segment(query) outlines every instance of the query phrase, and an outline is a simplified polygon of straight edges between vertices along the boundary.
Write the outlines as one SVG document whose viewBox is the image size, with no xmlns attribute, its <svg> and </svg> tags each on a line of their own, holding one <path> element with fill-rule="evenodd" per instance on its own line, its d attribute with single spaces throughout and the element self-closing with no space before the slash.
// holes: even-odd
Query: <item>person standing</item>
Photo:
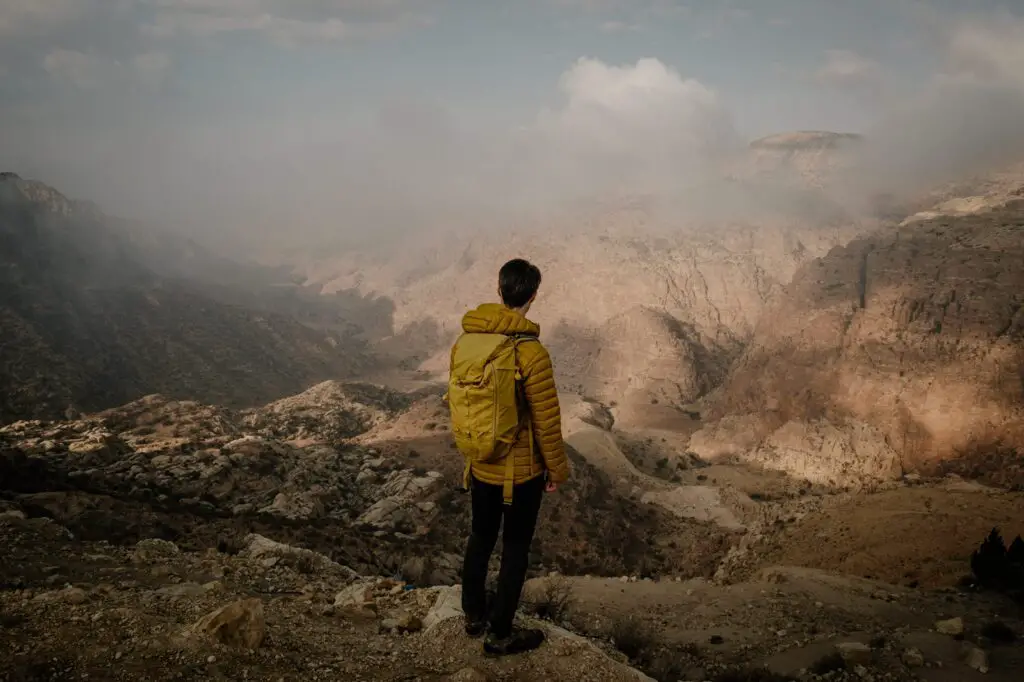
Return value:
<svg viewBox="0 0 1024 682">
<path fill-rule="evenodd" d="M 484 652 L 499 656 L 537 649 L 545 640 L 542 630 L 517 628 L 513 625 L 528 567 L 529 555 L 543 496 L 556 491 L 569 478 L 570 470 L 562 439 L 560 407 L 549 353 L 539 340 L 540 327 L 526 317 L 537 296 L 541 281 L 540 269 L 524 259 L 512 259 L 499 270 L 498 291 L 502 303 L 485 303 L 464 314 L 461 334 L 451 350 L 448 401 L 456 444 L 465 459 L 464 484 L 472 494 L 472 526 L 463 564 L 462 604 L 466 619 L 465 632 L 475 638 L 486 634 Z M 494 603 L 487 604 L 485 588 L 488 565 L 503 522 L 503 549 Z"/>
</svg>

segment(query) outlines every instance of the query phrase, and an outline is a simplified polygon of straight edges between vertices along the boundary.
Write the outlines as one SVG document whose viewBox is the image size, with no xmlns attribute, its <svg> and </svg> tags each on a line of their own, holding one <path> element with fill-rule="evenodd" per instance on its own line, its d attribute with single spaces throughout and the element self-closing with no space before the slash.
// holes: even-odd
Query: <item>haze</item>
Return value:
<svg viewBox="0 0 1024 682">
<path fill-rule="evenodd" d="M 1024 146 L 1024 10 L 980 0 L 956 11 L 958 3 L 818 0 L 672 2 L 668 0 L 524 0 L 512 3 L 429 0 L 3 0 L 0 11 L 0 165 L 101 204 L 105 211 L 194 232 L 202 230 L 262 240 L 396 233 L 457 223 L 481 227 L 613 193 L 696 197 L 685 211 L 704 212 L 721 198 L 723 169 L 755 138 L 780 131 L 816 129 L 864 133 L 869 141 L 844 190 L 848 198 L 915 189 L 1011 157 Z"/>
</svg>

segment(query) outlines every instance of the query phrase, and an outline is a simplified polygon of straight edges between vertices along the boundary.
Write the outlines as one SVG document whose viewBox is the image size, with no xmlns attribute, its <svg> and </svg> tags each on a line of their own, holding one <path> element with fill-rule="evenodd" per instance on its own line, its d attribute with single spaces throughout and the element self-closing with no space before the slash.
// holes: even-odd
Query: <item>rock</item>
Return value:
<svg viewBox="0 0 1024 682">
<path fill-rule="evenodd" d="M 910 648 L 905 650 L 901 656 L 901 659 L 905 665 L 912 668 L 923 667 L 925 664 L 925 660 L 923 655 L 917 648 Z"/>
<path fill-rule="evenodd" d="M 376 581 L 364 581 L 351 585 L 335 595 L 334 608 L 360 608 L 372 603 L 374 599 L 374 593 L 377 583 Z"/>
<path fill-rule="evenodd" d="M 872 657 L 872 651 L 869 645 L 858 642 L 843 642 L 836 644 L 836 649 L 843 659 L 849 663 L 853 663 L 860 664 L 870 662 Z"/>
<path fill-rule="evenodd" d="M 636 670 L 611 659 L 590 640 L 544 621 L 524 617 L 523 626 L 533 628 L 540 628 L 545 634 L 545 643 L 543 650 L 549 652 L 560 661 L 578 657 L 587 658 L 602 669 L 602 673 L 608 676 L 596 679 L 635 680 L 642 682 L 655 682 L 653 679 Z M 444 636 L 446 629 L 438 626 L 448 620 L 464 618 L 461 606 L 461 586 L 416 590 L 421 593 L 431 593 L 435 595 L 434 602 L 423 621 L 424 627 L 423 636 Z M 576 675 L 570 676 L 541 677 L 536 679 L 580 679 L 578 670 Z M 465 636 L 459 627 L 453 629 L 460 642 L 459 646 L 464 646 Z"/>
<path fill-rule="evenodd" d="M 324 506 L 317 496 L 311 493 L 305 492 L 296 494 L 278 493 L 271 504 L 259 509 L 260 513 L 270 514 L 292 520 L 304 520 L 323 516 L 325 512 Z"/>
<path fill-rule="evenodd" d="M 964 650 L 963 655 L 963 659 L 967 666 L 981 673 L 987 673 L 989 670 L 989 663 L 987 653 L 978 647 L 973 645 L 967 645 Z"/>
<path fill-rule="evenodd" d="M 196 597 L 201 596 L 207 592 L 207 589 L 202 585 L 192 582 L 181 583 L 181 584 L 166 586 L 156 590 L 154 594 L 167 597 Z"/>
<path fill-rule="evenodd" d="M 871 425 L 916 468 L 962 457 L 981 433 L 1000 433 L 1001 447 L 1012 453 L 1024 445 L 1020 383 L 1015 376 L 1001 384 L 1006 366 L 1019 367 L 1016 342 L 1007 344 L 1001 329 L 1019 329 L 1017 298 L 1024 282 L 1024 247 L 1018 235 L 995 226 L 1017 224 L 1022 208 L 1015 202 L 985 214 L 984 220 L 939 217 L 929 223 L 872 234 L 826 253 L 811 267 L 797 271 L 785 291 L 763 310 L 757 329 L 706 407 L 710 421 L 723 414 L 765 415 L 772 406 L 788 419 L 812 419 L 821 414 L 836 414 Z M 819 463 L 818 472 L 845 478 L 856 471 L 847 467 L 884 461 L 873 457 L 850 459 L 829 449 L 800 449 Z M 886 348 L 900 365 L 876 363 L 873 348 Z M 864 455 L 885 450 L 874 446 L 854 449 Z M 980 465 L 973 456 L 963 464 L 963 472 Z M 796 455 L 788 460 L 796 467 L 804 466 Z M 982 327 L 993 332 L 976 333 Z"/>
<path fill-rule="evenodd" d="M 935 630 L 941 634 L 952 636 L 959 636 L 964 634 L 964 625 L 962 619 L 958 617 L 950 619 L 939 621 L 935 623 Z"/>
<path fill-rule="evenodd" d="M 61 601 L 73 605 L 80 605 L 85 603 L 88 599 L 86 592 L 80 588 L 70 587 L 63 590 L 47 592 L 41 593 L 34 597 L 33 601 L 39 603 L 48 603 Z"/>
<path fill-rule="evenodd" d="M 461 605 L 461 585 L 448 588 L 442 588 L 435 590 L 437 597 L 423 620 L 424 631 L 430 632 L 440 623 L 452 618 L 460 618 L 464 616 Z"/>
<path fill-rule="evenodd" d="M 179 549 L 173 542 L 155 538 L 140 540 L 136 545 L 132 557 L 135 562 L 146 562 L 173 557 L 181 553 Z"/>
<path fill-rule="evenodd" d="M 301 572 L 307 572 L 320 570 L 339 574 L 345 578 L 351 580 L 358 578 L 358 574 L 348 567 L 338 564 L 322 554 L 307 549 L 295 547 L 274 541 L 261 535 L 253 533 L 245 537 L 246 548 L 239 554 L 244 557 L 259 561 L 266 567 L 282 564 L 287 565 Z M 278 559 L 270 563 L 269 559 Z"/>
<path fill-rule="evenodd" d="M 89 598 L 83 589 L 71 587 L 63 591 L 62 595 L 64 602 L 74 605 L 80 605 L 85 603 Z"/>
<path fill-rule="evenodd" d="M 224 645 L 257 650 L 262 643 L 265 635 L 265 622 L 263 604 L 259 599 L 251 598 L 234 602 L 209 613 L 194 624 L 190 630 L 192 634 L 199 634 L 207 636 Z"/>
<path fill-rule="evenodd" d="M 419 556 L 414 556 L 405 560 L 400 567 L 400 572 L 403 577 L 411 583 L 420 585 L 429 572 L 430 568 L 429 563 L 425 557 Z"/>
<path fill-rule="evenodd" d="M 460 670 L 450 676 L 449 680 L 452 682 L 489 682 L 488 676 L 475 668 L 468 667 Z"/>
<path fill-rule="evenodd" d="M 402 634 L 419 632 L 423 627 L 423 623 L 420 618 L 408 612 L 401 612 L 395 616 L 382 621 L 380 627 L 381 632 Z"/>
</svg>

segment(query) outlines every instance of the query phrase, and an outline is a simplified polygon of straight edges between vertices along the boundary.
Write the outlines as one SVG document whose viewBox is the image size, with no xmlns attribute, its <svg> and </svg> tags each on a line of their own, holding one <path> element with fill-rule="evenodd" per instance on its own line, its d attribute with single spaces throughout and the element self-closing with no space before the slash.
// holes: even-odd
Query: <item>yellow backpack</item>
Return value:
<svg viewBox="0 0 1024 682">
<path fill-rule="evenodd" d="M 458 449 L 466 460 L 464 482 L 467 487 L 473 463 L 494 464 L 506 458 L 505 486 L 505 501 L 510 503 L 514 474 L 514 458 L 507 456 L 526 420 L 522 419 L 519 383 L 522 379 L 516 360 L 516 350 L 520 341 L 536 337 L 483 333 L 463 333 L 452 348 L 449 383 L 447 394 L 453 435 Z M 532 428 L 528 427 L 532 452 Z"/>
</svg>

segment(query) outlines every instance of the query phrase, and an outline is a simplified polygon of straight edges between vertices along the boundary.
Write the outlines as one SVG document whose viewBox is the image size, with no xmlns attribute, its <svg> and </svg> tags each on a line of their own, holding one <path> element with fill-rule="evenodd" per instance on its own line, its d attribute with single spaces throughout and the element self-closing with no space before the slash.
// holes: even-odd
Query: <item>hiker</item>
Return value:
<svg viewBox="0 0 1024 682">
<path fill-rule="evenodd" d="M 456 445 L 465 458 L 464 486 L 472 492 L 472 528 L 464 558 L 462 604 L 466 616 L 465 631 L 473 639 L 485 634 L 484 653 L 498 656 L 533 650 L 542 644 L 545 635 L 539 630 L 512 627 L 528 566 L 529 552 L 544 492 L 554 493 L 570 474 L 562 437 L 560 411 L 550 355 L 538 339 L 539 326 L 526 318 L 541 283 L 541 270 L 524 259 L 513 259 L 499 270 L 498 292 L 503 303 L 486 303 L 466 313 L 462 320 L 463 333 L 452 347 L 448 399 Z M 492 604 L 487 603 L 485 588 L 488 566 L 503 518 L 503 549 L 496 593 Z"/>
</svg>

